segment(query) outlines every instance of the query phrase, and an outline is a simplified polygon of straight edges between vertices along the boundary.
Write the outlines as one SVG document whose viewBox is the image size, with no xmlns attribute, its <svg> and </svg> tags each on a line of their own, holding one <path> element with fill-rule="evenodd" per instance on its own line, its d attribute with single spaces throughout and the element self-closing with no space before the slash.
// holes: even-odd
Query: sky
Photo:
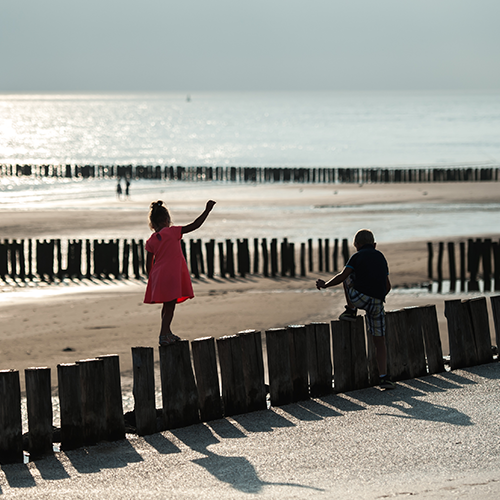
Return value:
<svg viewBox="0 0 500 500">
<path fill-rule="evenodd" d="M 121 0 L 0 0 L 0 92 L 117 91 L 277 91 L 322 90 L 500 90 L 500 0 Z"/>
</svg>

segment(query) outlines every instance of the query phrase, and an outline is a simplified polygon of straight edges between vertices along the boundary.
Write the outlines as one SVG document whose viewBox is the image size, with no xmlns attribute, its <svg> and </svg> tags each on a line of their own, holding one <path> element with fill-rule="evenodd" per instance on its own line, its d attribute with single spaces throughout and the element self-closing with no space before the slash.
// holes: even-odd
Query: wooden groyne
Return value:
<svg viewBox="0 0 500 500">
<path fill-rule="evenodd" d="M 446 275 L 450 283 L 450 291 L 476 291 L 480 290 L 479 283 L 481 279 L 485 291 L 500 291 L 500 241 L 495 241 L 490 238 L 470 238 L 457 244 L 453 241 L 436 243 L 428 242 L 428 279 L 437 281 L 438 285 L 442 283 Z"/>
<path fill-rule="evenodd" d="M 282 405 L 317 397 L 369 387 L 379 383 L 372 336 L 366 334 L 362 316 L 354 322 L 335 321 L 270 329 L 264 332 L 249 330 L 221 338 L 205 337 L 189 342 L 185 340 L 159 347 L 162 409 L 155 408 L 154 347 L 132 347 L 134 412 L 132 420 L 137 434 L 142 435 Z M 124 439 L 126 430 L 121 391 L 118 355 L 110 355 L 58 365 L 58 390 L 61 412 L 61 427 L 54 433 L 49 367 L 26 368 L 26 391 L 29 433 L 23 444 L 19 371 L 0 370 L 0 464 L 23 462 L 23 449 L 27 448 L 32 459 L 52 453 L 54 441 L 61 442 L 61 449 L 68 450 L 102 441 Z M 435 305 L 387 311 L 387 343 L 389 372 L 394 382 L 443 372 L 445 368 Z M 484 296 L 471 299 L 445 301 L 450 350 L 450 369 L 459 369 L 493 361 L 495 348 L 491 346 L 487 300 Z M 500 296 L 490 297 L 497 344 L 500 345 Z"/>
<path fill-rule="evenodd" d="M 143 240 L 53 240 L 30 240 L 5 240 L 0 243 L 0 279 L 25 280 L 40 279 L 48 281 L 67 278 L 75 279 L 94 278 L 116 279 L 133 277 L 139 279 L 146 277 L 145 264 L 145 249 Z M 214 239 L 204 242 L 200 239 L 181 240 L 182 249 L 191 273 L 196 279 L 205 274 L 209 279 L 215 276 L 233 278 L 237 276 L 242 277 L 251 274 L 268 277 L 303 276 L 315 270 L 322 272 L 337 271 L 349 258 L 348 240 L 321 238 L 315 240 L 311 239 L 296 246 L 285 237 L 281 242 L 274 238 L 270 240 L 254 238 L 252 244 L 245 238 L 234 241 L 229 239 L 217 243 Z"/>
<path fill-rule="evenodd" d="M 79 165 L 69 164 L 61 165 L 1 164 L 0 169 L 0 176 L 24 176 L 66 178 L 94 178 L 101 179 L 110 178 L 147 179 L 189 182 L 211 182 L 209 181 L 248 183 L 354 183 L 358 184 L 377 183 L 409 183 L 498 181 L 500 166 L 495 164 L 478 166 L 430 167 L 395 167 L 389 168 L 377 167 L 265 167 L 201 166 L 129 165 Z"/>
</svg>

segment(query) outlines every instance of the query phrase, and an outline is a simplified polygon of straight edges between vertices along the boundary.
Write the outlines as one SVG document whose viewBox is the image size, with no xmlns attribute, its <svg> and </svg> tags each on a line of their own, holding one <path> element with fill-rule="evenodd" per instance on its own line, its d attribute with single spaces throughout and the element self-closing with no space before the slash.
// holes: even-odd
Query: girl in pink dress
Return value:
<svg viewBox="0 0 500 500">
<path fill-rule="evenodd" d="M 207 202 L 205 210 L 191 223 L 185 226 L 172 226 L 170 214 L 162 201 L 153 202 L 150 207 L 149 220 L 149 226 L 154 233 L 147 241 L 145 246 L 147 253 L 146 269 L 148 274 L 148 281 L 144 301 L 146 303 L 163 303 L 161 327 L 159 341 L 161 345 L 167 345 L 181 339 L 172 333 L 170 326 L 172 321 L 176 304 L 194 297 L 190 274 L 182 251 L 180 242 L 182 235 L 198 229 L 205 221 L 216 202 L 211 200 Z"/>
</svg>

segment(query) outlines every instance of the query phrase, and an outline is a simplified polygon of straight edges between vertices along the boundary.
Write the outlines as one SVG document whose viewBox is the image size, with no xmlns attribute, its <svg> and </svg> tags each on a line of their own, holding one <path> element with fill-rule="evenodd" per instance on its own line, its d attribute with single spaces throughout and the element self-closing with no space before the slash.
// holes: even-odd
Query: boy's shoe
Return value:
<svg viewBox="0 0 500 500">
<path fill-rule="evenodd" d="M 380 381 L 379 386 L 381 389 L 389 390 L 394 389 L 396 388 L 396 384 L 390 380 L 387 376 L 383 376 L 385 377 L 380 377 Z"/>
<path fill-rule="evenodd" d="M 345 311 L 339 316 L 339 320 L 349 321 L 352 322 L 356 321 L 357 314 L 357 310 L 356 309 L 352 309 L 347 306 L 345 306 Z"/>
</svg>

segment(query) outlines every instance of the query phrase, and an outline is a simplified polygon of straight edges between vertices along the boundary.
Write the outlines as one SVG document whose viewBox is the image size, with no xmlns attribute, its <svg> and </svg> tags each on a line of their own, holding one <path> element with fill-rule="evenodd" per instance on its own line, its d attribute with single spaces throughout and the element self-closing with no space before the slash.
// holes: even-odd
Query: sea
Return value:
<svg viewBox="0 0 500 500">
<path fill-rule="evenodd" d="M 88 93 L 0 94 L 0 164 L 32 164 L 289 167 L 419 167 L 500 166 L 500 91 L 468 92 L 408 92 L 205 92 L 179 93 Z M 273 207 L 274 211 L 287 210 L 294 222 L 285 228 L 281 218 L 275 225 L 264 222 L 270 207 L 263 203 L 261 222 L 252 231 L 261 230 L 258 236 L 325 237 L 325 227 L 336 227 L 338 236 L 350 235 L 359 224 L 372 227 L 386 240 L 486 233 L 497 230 L 500 204 L 413 205 L 409 204 L 367 206 L 360 203 L 352 207 L 334 207 L 312 207 L 301 223 L 300 207 Z M 64 179 L 0 176 L 0 218 L 12 210 L 71 208 L 86 210 L 107 207 L 115 198 L 115 181 L 107 179 Z M 148 199 L 159 193 L 174 191 L 186 200 L 186 208 L 191 209 L 187 200 L 214 193 L 222 200 L 240 190 L 241 196 L 259 196 L 259 186 L 252 187 L 203 183 L 181 184 L 143 180 L 133 182 L 133 196 Z M 244 224 L 233 228 L 225 227 L 227 237 L 246 237 Z"/>
</svg>

